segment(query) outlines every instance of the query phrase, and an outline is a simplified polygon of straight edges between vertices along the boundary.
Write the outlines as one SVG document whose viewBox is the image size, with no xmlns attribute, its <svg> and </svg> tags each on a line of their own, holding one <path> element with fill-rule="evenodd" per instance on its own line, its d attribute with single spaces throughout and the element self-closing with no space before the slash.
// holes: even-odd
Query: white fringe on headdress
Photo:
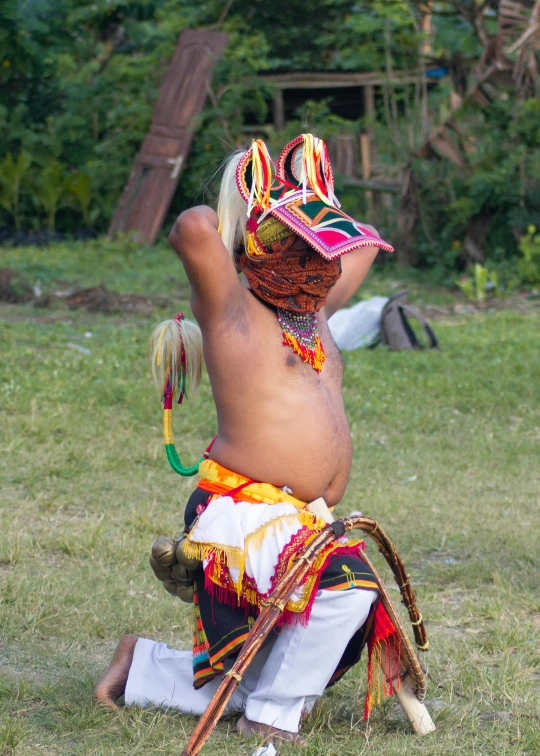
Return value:
<svg viewBox="0 0 540 756">
<path fill-rule="evenodd" d="M 246 210 L 247 206 L 237 187 L 236 178 L 236 170 L 239 162 L 246 150 L 233 152 L 226 161 L 222 177 L 217 208 L 219 223 L 219 232 L 223 242 L 232 258 L 235 251 L 244 240 L 247 220 Z"/>
</svg>

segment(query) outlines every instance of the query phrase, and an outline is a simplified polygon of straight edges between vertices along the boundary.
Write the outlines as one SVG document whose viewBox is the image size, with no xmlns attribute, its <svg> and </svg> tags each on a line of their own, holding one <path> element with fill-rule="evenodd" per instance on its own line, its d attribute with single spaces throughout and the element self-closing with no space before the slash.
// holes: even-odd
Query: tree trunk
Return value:
<svg viewBox="0 0 540 756">
<path fill-rule="evenodd" d="M 463 243 L 463 258 L 467 264 L 484 263 L 484 258 L 483 249 L 485 244 L 485 240 L 492 223 L 492 216 L 488 213 L 481 213 L 472 217 L 469 223 Z"/>
<path fill-rule="evenodd" d="M 397 264 L 405 267 L 414 266 L 418 263 L 418 256 L 416 242 L 416 231 L 419 220 L 419 197 L 414 174 L 410 165 L 405 168 L 399 204 L 397 221 L 398 229 L 393 240 L 393 245 L 396 251 Z"/>
</svg>

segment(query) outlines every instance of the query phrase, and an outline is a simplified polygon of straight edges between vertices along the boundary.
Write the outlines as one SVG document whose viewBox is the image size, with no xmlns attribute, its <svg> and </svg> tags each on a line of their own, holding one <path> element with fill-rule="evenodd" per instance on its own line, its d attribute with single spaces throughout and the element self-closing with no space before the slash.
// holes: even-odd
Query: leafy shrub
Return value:
<svg viewBox="0 0 540 756">
<path fill-rule="evenodd" d="M 540 235 L 534 225 L 530 225 L 527 229 L 527 233 L 521 238 L 519 245 L 519 249 L 522 256 L 518 262 L 518 271 L 520 278 L 523 283 L 535 286 L 540 284 Z"/>
<path fill-rule="evenodd" d="M 32 158 L 28 153 L 21 149 L 16 160 L 9 151 L 0 164 L 0 205 L 12 216 L 16 231 L 20 229 L 22 220 L 20 209 L 20 196 L 24 180 L 32 163 Z"/>
<path fill-rule="evenodd" d="M 493 296 L 497 294 L 499 286 L 498 274 L 494 271 L 480 264 L 474 264 L 472 271 L 472 276 L 462 278 L 456 282 L 469 301 L 473 301 L 479 304 L 484 304 L 487 296 Z"/>
<path fill-rule="evenodd" d="M 406 162 L 413 165 L 418 185 L 420 216 L 416 231 L 418 266 L 433 269 L 441 282 L 450 283 L 475 260 L 468 256 L 466 240 L 475 219 L 488 219 L 484 246 L 492 266 L 519 258 L 518 240 L 531 223 L 540 228 L 540 102 L 535 97 L 521 103 L 513 93 L 483 109 L 473 104 L 460 116 L 468 163 L 461 169 L 444 160 L 419 160 L 414 156 L 428 124 L 420 123 L 417 86 L 377 88 L 375 122 L 339 118 L 327 93 L 302 106 L 280 134 L 269 121 L 274 89 L 257 81 L 255 75 L 270 71 L 372 71 L 392 68 L 411 73 L 418 70 L 419 16 L 424 4 L 397 0 L 306 0 L 302 2 L 250 0 L 248 12 L 244 3 L 185 0 L 111 0 L 105 3 L 45 0 L 29 4 L 6 0 L 0 6 L 0 177 L 17 174 L 19 178 L 0 180 L 0 223 L 12 228 L 47 227 L 73 233 L 81 224 L 105 231 L 115 209 L 141 143 L 148 130 L 159 88 L 182 29 L 218 27 L 230 35 L 229 43 L 213 74 L 212 94 L 195 125 L 195 135 L 187 165 L 170 210 L 170 216 L 193 203 L 212 200 L 215 187 L 210 179 L 230 150 L 248 145 L 253 136 L 264 132 L 274 150 L 300 131 L 313 130 L 325 138 L 373 127 L 376 133 L 377 158 L 374 162 L 386 179 L 396 180 Z M 474 67 L 482 48 L 459 3 L 435 3 L 436 56 L 443 60 L 463 55 L 465 68 Z M 450 82 L 428 87 L 430 119 L 434 125 L 448 112 Z M 362 217 L 368 209 L 365 192 L 342 187 L 337 176 L 339 193 L 346 196 L 346 208 Z M 384 205 L 373 219 L 386 237 L 392 235 L 396 209 Z M 391 50 L 386 44 L 391 30 Z"/>
</svg>

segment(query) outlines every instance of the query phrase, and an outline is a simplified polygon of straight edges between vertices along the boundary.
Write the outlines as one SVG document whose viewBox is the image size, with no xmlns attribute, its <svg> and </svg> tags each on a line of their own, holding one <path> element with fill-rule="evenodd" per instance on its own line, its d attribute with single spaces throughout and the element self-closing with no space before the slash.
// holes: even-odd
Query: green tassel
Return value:
<svg viewBox="0 0 540 756">
<path fill-rule="evenodd" d="M 165 447 L 166 452 L 169 463 L 175 472 L 182 476 L 187 477 L 193 476 L 197 474 L 201 462 L 205 459 L 204 454 L 201 458 L 198 463 L 190 467 L 184 467 L 181 462 L 175 447 L 174 444 L 166 444 Z"/>
</svg>

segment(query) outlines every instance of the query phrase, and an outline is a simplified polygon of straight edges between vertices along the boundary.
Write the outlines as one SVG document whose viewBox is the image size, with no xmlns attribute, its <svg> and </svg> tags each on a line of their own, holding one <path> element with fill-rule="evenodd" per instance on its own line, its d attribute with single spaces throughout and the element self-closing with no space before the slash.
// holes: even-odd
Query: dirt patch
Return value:
<svg viewBox="0 0 540 756">
<path fill-rule="evenodd" d="M 35 289 L 25 277 L 16 270 L 4 267 L 0 272 L 0 302 L 11 304 L 33 302 L 35 307 L 45 309 L 58 302 L 65 303 L 71 309 L 85 309 L 90 312 L 119 313 L 131 313 L 143 315 L 150 315 L 156 307 L 171 305 L 170 297 L 161 295 L 120 294 L 109 290 L 103 283 L 97 287 L 83 288 L 69 286 L 69 282 L 56 282 L 63 285 L 56 290 L 43 294 Z M 42 322 L 53 322 L 54 317 L 49 319 L 42 318 Z"/>
<path fill-rule="evenodd" d="M 27 302 L 33 299 L 35 295 L 34 290 L 30 283 L 17 271 L 9 268 L 2 268 L 0 271 L 0 301 L 11 303 Z"/>
<path fill-rule="evenodd" d="M 165 296 L 153 296 L 133 294 L 119 294 L 110 290 L 102 283 L 100 286 L 48 294 L 38 298 L 35 302 L 36 307 L 44 308 L 48 307 L 56 300 L 64 301 L 70 309 L 85 309 L 90 312 L 119 313 L 127 312 L 146 315 L 150 315 L 156 306 L 168 306 L 169 298 Z"/>
</svg>

